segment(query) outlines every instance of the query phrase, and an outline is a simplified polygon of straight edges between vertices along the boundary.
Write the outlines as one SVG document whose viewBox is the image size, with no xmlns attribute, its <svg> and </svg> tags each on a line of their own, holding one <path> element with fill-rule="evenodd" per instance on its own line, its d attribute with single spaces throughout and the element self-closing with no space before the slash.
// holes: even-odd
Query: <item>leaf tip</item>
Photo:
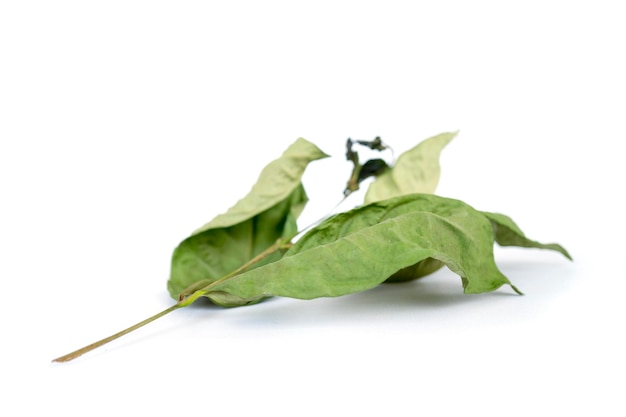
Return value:
<svg viewBox="0 0 626 417">
<path fill-rule="evenodd" d="M 573 258 L 567 250 L 562 246 L 558 244 L 554 243 L 550 244 L 543 245 L 543 248 L 548 249 L 550 249 L 560 253 L 566 258 L 571 261 L 573 261 Z"/>
<path fill-rule="evenodd" d="M 519 290 L 515 285 L 511 284 L 509 284 L 514 291 L 519 295 L 523 296 L 525 294 Z"/>
<path fill-rule="evenodd" d="M 561 252 L 568 260 L 573 261 L 575 260 L 573 258 L 565 248 L 564 249 L 563 247 Z"/>
</svg>

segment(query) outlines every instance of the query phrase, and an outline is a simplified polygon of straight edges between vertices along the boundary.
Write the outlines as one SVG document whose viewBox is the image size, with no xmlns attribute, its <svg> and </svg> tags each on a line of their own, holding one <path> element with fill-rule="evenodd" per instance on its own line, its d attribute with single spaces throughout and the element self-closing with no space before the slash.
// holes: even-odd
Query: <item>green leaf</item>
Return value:
<svg viewBox="0 0 626 417">
<path fill-rule="evenodd" d="M 511 218 L 503 214 L 498 213 L 482 212 L 491 222 L 494 232 L 496 242 L 501 246 L 515 246 L 529 248 L 533 248 L 553 250 L 560 253 L 570 260 L 572 260 L 572 258 L 565 248 L 558 244 L 554 243 L 545 244 L 526 238 L 525 234 L 520 229 Z"/>
<path fill-rule="evenodd" d="M 481 213 L 461 201 L 425 194 L 412 194 L 375 203 L 333 216 L 306 234 L 278 261 L 243 273 L 204 288 L 204 296 L 219 302 L 225 294 L 245 300 L 252 300 L 271 295 L 305 299 L 339 296 L 373 288 L 400 270 L 430 258 L 440 261 L 460 276 L 465 293 L 478 293 L 491 291 L 511 282 L 498 270 L 493 257 L 494 234 L 490 221 Z"/>
<path fill-rule="evenodd" d="M 503 214 L 487 212 L 480 212 L 491 222 L 493 229 L 495 241 L 501 246 L 516 246 L 520 247 L 553 250 L 562 254 L 567 258 L 572 260 L 572 258 L 565 248 L 558 244 L 554 243 L 544 244 L 527 238 L 518 226 L 514 222 L 511 218 Z M 402 269 L 394 274 L 384 282 L 403 282 L 423 277 L 432 273 L 444 266 L 442 262 L 435 259 L 429 258 L 407 268 Z"/>
<path fill-rule="evenodd" d="M 304 171 L 310 162 L 328 157 L 328 155 L 321 151 L 317 146 L 303 138 L 299 138 L 277 159 L 268 164 L 262 171 L 257 181 L 248 194 L 225 213 L 217 216 L 211 221 L 195 231 L 194 234 L 211 229 L 233 226 L 251 218 L 284 200 L 301 184 L 301 178 Z M 300 211 L 304 208 L 302 204 Z"/>
<path fill-rule="evenodd" d="M 395 165 L 381 174 L 375 181 L 370 184 L 365 197 L 365 204 L 407 194 L 420 193 L 431 194 L 435 192 L 440 176 L 439 156 L 444 147 L 456 136 L 458 132 L 443 133 L 427 139 L 413 148 L 400 155 Z"/>
<path fill-rule="evenodd" d="M 307 197 L 301 182 L 302 174 L 309 163 L 328 156 L 313 144 L 303 139 L 298 139 L 280 157 L 269 164 L 263 169 L 256 183 L 248 194 L 227 211 L 195 231 L 191 236 L 181 242 L 173 253 L 168 290 L 171 296 L 177 299 L 181 293 L 189 287 L 205 286 L 235 270 L 253 258 L 281 238 L 291 238 L 297 231 L 296 220 L 306 204 Z M 253 266 L 257 267 L 279 260 L 282 253 L 276 252 Z M 230 304 L 236 303 L 237 299 L 229 299 Z"/>
</svg>

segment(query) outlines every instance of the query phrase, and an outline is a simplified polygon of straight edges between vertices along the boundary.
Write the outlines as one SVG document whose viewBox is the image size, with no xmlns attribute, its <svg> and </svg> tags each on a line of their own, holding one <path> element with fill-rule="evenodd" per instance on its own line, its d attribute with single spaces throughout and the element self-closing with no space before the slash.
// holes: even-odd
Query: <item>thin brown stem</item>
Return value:
<svg viewBox="0 0 626 417">
<path fill-rule="evenodd" d="M 181 299 L 178 303 L 130 327 L 115 334 L 70 353 L 54 359 L 53 362 L 67 362 L 121 337 L 138 329 L 166 315 L 173 311 L 191 304 L 198 298 L 207 292 L 205 291 L 197 290 L 190 293 L 190 295 Z M 235 270 L 216 281 L 211 284 L 213 285 L 222 282 L 244 271 L 252 265 L 286 246 L 285 241 L 281 239 Z"/>
<path fill-rule="evenodd" d="M 108 343 L 137 329 L 138 329 L 167 314 L 181 307 L 178 303 L 155 315 L 113 335 L 89 345 L 70 353 L 54 359 L 53 362 L 66 362 L 74 359 L 103 345 Z"/>
<path fill-rule="evenodd" d="M 290 237 L 277 240 L 274 244 L 270 246 L 235 270 L 215 281 L 205 286 L 192 286 L 182 293 L 178 302 L 174 305 L 128 328 L 108 337 L 70 353 L 54 359 L 53 362 L 67 362 L 136 330 L 168 314 L 173 311 L 187 306 L 191 304 L 197 299 L 210 291 L 210 288 L 231 278 L 243 272 L 256 263 L 264 259 L 268 256 L 280 250 L 291 246 L 291 240 L 309 228 L 319 223 L 323 218 L 316 222 L 294 234 Z M 341 204 L 347 197 L 346 195 L 337 205 Z"/>
<path fill-rule="evenodd" d="M 198 290 L 192 292 L 189 296 L 182 299 L 176 304 L 163 311 L 144 320 L 128 328 L 108 337 L 91 344 L 68 354 L 62 356 L 53 360 L 53 362 L 67 362 L 108 343 L 144 326 L 166 315 L 173 311 L 191 304 L 198 298 L 203 295 L 207 291 Z M 281 239 L 276 242 L 240 267 L 216 281 L 212 285 L 222 282 L 244 271 L 252 265 L 286 246 L 285 241 Z"/>
<path fill-rule="evenodd" d="M 286 242 L 290 241 L 291 238 L 287 239 L 278 239 L 275 243 L 264 250 L 251 259 L 235 270 L 229 273 L 215 282 L 221 282 L 226 280 L 245 271 L 247 269 L 254 264 L 262 260 L 268 256 L 276 252 L 286 246 Z"/>
</svg>

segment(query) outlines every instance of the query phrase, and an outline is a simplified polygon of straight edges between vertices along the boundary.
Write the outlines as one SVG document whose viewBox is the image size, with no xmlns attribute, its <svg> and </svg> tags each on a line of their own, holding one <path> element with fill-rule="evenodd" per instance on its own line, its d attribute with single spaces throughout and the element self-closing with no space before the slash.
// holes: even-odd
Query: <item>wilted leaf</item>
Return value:
<svg viewBox="0 0 626 417">
<path fill-rule="evenodd" d="M 224 214 L 219 215 L 196 231 L 176 248 L 173 255 L 168 290 L 171 296 L 176 299 L 188 287 L 201 283 L 205 285 L 218 279 L 235 270 L 241 266 L 281 238 L 293 236 L 297 231 L 296 220 L 305 205 L 307 198 L 301 183 L 301 177 L 309 162 L 328 156 L 313 144 L 303 139 L 298 139 L 278 158 L 264 168 L 252 190 Z M 282 255 L 277 251 L 253 266 L 257 267 L 275 261 Z"/>
<path fill-rule="evenodd" d="M 510 217 L 499 213 L 493 213 L 481 211 L 480 213 L 484 215 L 491 222 L 493 229 L 495 242 L 502 246 L 515 246 L 519 247 L 543 249 L 557 251 L 572 261 L 571 255 L 560 245 L 555 243 L 544 244 L 527 238 L 521 230 Z M 432 273 L 444 266 L 444 263 L 436 259 L 428 258 L 412 266 L 402 269 L 391 276 L 386 282 L 403 282 L 423 277 Z"/>
<path fill-rule="evenodd" d="M 283 201 L 301 184 L 301 176 L 310 162 L 329 157 L 312 143 L 299 137 L 278 159 L 271 162 L 262 170 L 257 181 L 247 195 L 239 201 L 225 213 L 217 216 L 211 221 L 195 231 L 194 235 L 206 230 L 232 226 L 249 219 Z"/>
<path fill-rule="evenodd" d="M 545 244 L 526 238 L 525 234 L 520 229 L 511 218 L 503 214 L 498 213 L 482 212 L 491 222 L 493 227 L 496 241 L 500 246 L 515 246 L 529 248 L 533 248 L 553 250 L 559 252 L 567 258 L 572 260 L 572 258 L 565 248 L 558 244 L 554 243 Z"/>
<path fill-rule="evenodd" d="M 456 136 L 458 132 L 445 133 L 426 139 L 413 148 L 399 156 L 394 166 L 381 174 L 375 181 L 370 184 L 365 197 L 365 204 L 407 194 L 418 193 L 431 194 L 435 192 L 440 176 L 439 156 L 443 148 Z"/>
</svg>

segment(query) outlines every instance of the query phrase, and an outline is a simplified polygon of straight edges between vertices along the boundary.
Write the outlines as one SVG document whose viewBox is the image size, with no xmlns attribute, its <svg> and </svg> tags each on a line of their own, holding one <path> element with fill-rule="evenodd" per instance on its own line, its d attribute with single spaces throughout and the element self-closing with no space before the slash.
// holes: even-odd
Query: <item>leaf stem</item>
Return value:
<svg viewBox="0 0 626 417">
<path fill-rule="evenodd" d="M 320 224 L 331 216 L 332 214 L 350 195 L 348 194 L 349 195 L 344 195 L 344 197 L 337 203 L 335 205 L 332 209 L 327 212 L 327 214 L 298 231 L 297 233 L 292 236 L 290 240 L 303 233 L 316 226 Z"/>
<path fill-rule="evenodd" d="M 273 244 L 242 265 L 238 268 L 219 279 L 203 287 L 192 286 L 181 293 L 178 302 L 172 306 L 124 330 L 70 353 L 54 359 L 53 362 L 67 362 L 136 330 L 180 308 L 186 307 L 208 292 L 210 288 L 235 276 L 243 272 L 254 264 L 262 260 L 268 256 L 280 250 L 291 246 L 291 240 L 308 229 L 318 224 L 330 215 L 328 213 L 326 216 L 308 226 L 289 237 L 279 239 Z M 336 205 L 334 209 L 346 200 L 347 196 L 343 196 L 345 197 Z"/>
<path fill-rule="evenodd" d="M 67 362 L 110 342 L 140 328 L 162 317 L 171 312 L 189 304 L 184 304 L 178 303 L 142 321 L 128 328 L 108 337 L 70 353 L 54 359 L 53 362 Z"/>
<path fill-rule="evenodd" d="M 187 296 L 182 298 L 174 305 L 134 325 L 128 328 L 96 342 L 70 353 L 54 359 L 53 362 L 68 362 L 82 355 L 106 344 L 138 329 L 180 308 L 186 307 L 191 304 L 198 298 L 207 292 L 198 290 L 192 292 Z M 216 281 L 211 284 L 213 285 L 222 282 L 244 271 L 255 263 L 281 249 L 289 246 L 290 239 L 278 239 L 275 243 L 235 270 Z"/>
<path fill-rule="evenodd" d="M 293 237 L 293 236 L 286 239 L 283 238 L 279 239 L 273 244 L 261 252 L 238 268 L 224 276 L 215 282 L 221 282 L 241 273 L 254 264 L 262 260 L 268 256 L 290 245 L 289 243 Z"/>
</svg>

